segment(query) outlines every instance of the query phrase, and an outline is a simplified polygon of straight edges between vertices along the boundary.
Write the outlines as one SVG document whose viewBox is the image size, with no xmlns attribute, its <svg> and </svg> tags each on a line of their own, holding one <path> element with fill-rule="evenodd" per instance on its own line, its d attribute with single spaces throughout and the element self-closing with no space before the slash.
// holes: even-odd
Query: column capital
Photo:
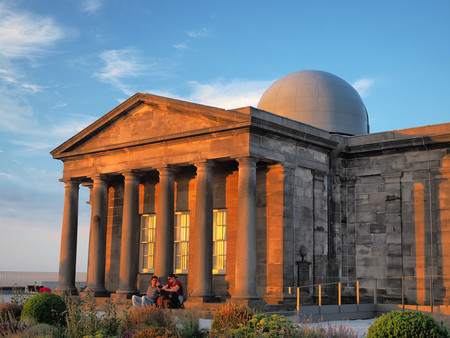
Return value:
<svg viewBox="0 0 450 338">
<path fill-rule="evenodd" d="M 239 164 L 239 166 L 249 166 L 256 167 L 256 164 L 258 160 L 257 158 L 249 157 L 243 157 L 239 158 L 236 158 Z"/>
<path fill-rule="evenodd" d="M 198 171 L 199 170 L 204 170 L 210 168 L 211 168 L 215 165 L 214 164 L 212 161 L 208 160 L 203 160 L 205 161 L 201 161 L 197 162 L 194 164 Z"/>
<path fill-rule="evenodd" d="M 281 163 L 285 171 L 293 171 L 298 167 L 294 165 L 292 165 L 294 164 Z"/>
<path fill-rule="evenodd" d="M 171 166 L 167 165 L 168 166 L 162 166 L 164 167 L 157 168 L 157 170 L 159 173 L 159 175 L 170 175 L 174 174 L 175 170 L 175 168 Z"/>
<path fill-rule="evenodd" d="M 91 175 L 91 179 L 95 182 L 106 182 L 108 181 L 108 177 L 106 175 L 102 174 L 97 174 L 92 176 Z"/>
<path fill-rule="evenodd" d="M 130 170 L 122 173 L 123 177 L 124 175 L 125 180 L 130 179 L 132 179 L 139 178 L 140 174 L 138 171 L 134 170 Z"/>
<path fill-rule="evenodd" d="M 59 181 L 64 183 L 66 188 L 70 187 L 74 188 L 79 189 L 80 180 L 79 179 L 67 178 L 63 178 Z"/>
</svg>

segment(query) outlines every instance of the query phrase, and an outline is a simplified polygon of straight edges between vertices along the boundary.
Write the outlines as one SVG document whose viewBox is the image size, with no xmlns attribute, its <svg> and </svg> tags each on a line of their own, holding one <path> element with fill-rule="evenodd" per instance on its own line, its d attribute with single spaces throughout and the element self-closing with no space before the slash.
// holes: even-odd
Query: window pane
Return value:
<svg viewBox="0 0 450 338">
<path fill-rule="evenodd" d="M 148 233 L 148 241 L 150 242 L 154 242 L 155 240 L 155 231 L 154 229 L 150 229 Z"/>
<path fill-rule="evenodd" d="M 143 258 L 143 267 L 145 270 L 148 266 L 148 258 L 149 257 L 145 256 Z"/>
<path fill-rule="evenodd" d="M 153 243 L 149 243 L 148 246 L 148 255 L 150 256 L 154 256 L 154 252 L 155 244 Z"/>
</svg>

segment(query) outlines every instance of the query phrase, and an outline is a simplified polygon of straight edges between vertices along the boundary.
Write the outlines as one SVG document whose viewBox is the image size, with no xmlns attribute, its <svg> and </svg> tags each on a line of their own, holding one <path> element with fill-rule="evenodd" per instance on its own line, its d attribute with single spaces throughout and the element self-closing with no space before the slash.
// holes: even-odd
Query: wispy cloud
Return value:
<svg viewBox="0 0 450 338">
<path fill-rule="evenodd" d="M 196 38 L 200 38 L 208 36 L 210 34 L 210 30 L 206 28 L 202 28 L 202 29 L 187 31 L 186 33 L 189 37 Z"/>
<path fill-rule="evenodd" d="M 0 87 L 0 119 L 3 123 L 0 123 L 0 130 L 4 130 L 16 132 L 21 133 L 26 133 L 30 131 L 35 124 L 33 110 L 30 106 L 24 104 L 15 96 L 13 91 L 9 91 L 4 88 Z"/>
<path fill-rule="evenodd" d="M 67 103 L 61 102 L 56 104 L 53 106 L 54 109 L 58 109 L 67 107 L 68 105 Z"/>
<path fill-rule="evenodd" d="M 33 93 L 38 93 L 43 91 L 43 87 L 39 86 L 35 84 L 25 83 L 23 83 L 22 86 L 23 89 L 28 92 Z"/>
<path fill-rule="evenodd" d="M 190 94 L 184 95 L 179 95 L 169 90 L 151 89 L 145 90 L 144 92 L 165 97 L 177 99 L 227 109 L 238 108 L 248 106 L 252 106 L 256 107 L 262 94 L 275 80 L 263 81 L 252 81 L 239 79 L 235 79 L 228 81 L 222 79 L 218 79 L 210 83 L 202 83 L 195 81 L 187 82 L 190 89 Z"/>
<path fill-rule="evenodd" d="M 28 93 L 35 94 L 43 91 L 44 87 L 38 85 L 23 81 L 24 76 L 12 70 L 8 70 L 0 68 L 0 82 L 2 82 L 18 94 L 21 92 L 24 93 Z"/>
<path fill-rule="evenodd" d="M 84 0 L 81 4 L 81 10 L 90 14 L 92 14 L 98 11 L 103 5 L 103 1 L 101 0 Z"/>
<path fill-rule="evenodd" d="M 368 78 L 365 78 L 358 80 L 351 85 L 358 91 L 358 92 L 362 98 L 367 97 L 369 89 L 371 88 L 374 83 L 374 79 Z"/>
<path fill-rule="evenodd" d="M 52 126 L 50 129 L 51 130 L 51 134 L 57 136 L 61 138 L 67 138 L 72 136 L 79 132 L 85 128 L 90 124 L 95 121 L 95 118 L 91 116 L 80 116 L 77 118 L 71 118 L 61 122 L 60 124 Z"/>
<path fill-rule="evenodd" d="M 0 34 L 0 54 L 7 58 L 30 58 L 41 55 L 47 52 L 50 47 L 58 40 L 64 36 L 64 32 L 54 21 L 51 17 L 42 17 L 35 14 L 21 11 L 10 6 L 4 2 L 0 2 Z"/>
<path fill-rule="evenodd" d="M 212 83 L 208 83 L 190 82 L 193 92 L 188 99 L 191 101 L 227 109 L 236 108 L 247 106 L 257 106 L 257 105 L 262 94 L 273 82 L 273 80 L 267 81 L 250 81 L 235 79 L 228 82 L 218 80 Z"/>
<path fill-rule="evenodd" d="M 13 71 L 4 69 L 0 69 L 0 81 L 4 82 L 8 84 L 13 84 L 17 83 L 17 73 L 16 75 Z"/>
<path fill-rule="evenodd" d="M 103 82 L 108 83 L 119 89 L 128 96 L 132 95 L 133 93 L 123 81 L 125 79 L 141 76 L 143 71 L 147 70 L 149 66 L 141 62 L 138 55 L 138 51 L 134 48 L 126 48 L 128 49 L 114 50 L 109 50 L 101 53 L 100 58 L 105 62 L 105 66 L 99 72 L 94 75 Z"/>
<path fill-rule="evenodd" d="M 180 43 L 173 45 L 174 48 L 179 49 L 181 50 L 186 49 L 188 48 L 187 44 L 183 42 L 184 43 Z"/>
<path fill-rule="evenodd" d="M 41 141 L 16 141 L 12 140 L 11 143 L 17 145 L 22 146 L 23 151 L 28 151 L 33 152 L 38 150 L 51 149 L 53 145 L 49 143 Z"/>
</svg>

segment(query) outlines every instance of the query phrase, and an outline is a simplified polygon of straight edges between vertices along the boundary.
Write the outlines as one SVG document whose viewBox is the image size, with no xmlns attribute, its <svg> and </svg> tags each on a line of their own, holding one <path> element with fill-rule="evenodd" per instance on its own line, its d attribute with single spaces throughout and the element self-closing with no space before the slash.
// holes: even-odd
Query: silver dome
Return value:
<svg viewBox="0 0 450 338">
<path fill-rule="evenodd" d="M 358 92 L 346 81 L 328 72 L 313 70 L 306 70 L 292 73 L 278 80 L 264 92 L 258 104 L 258 108 L 270 112 L 335 133 L 350 135 L 359 135 L 369 133 L 368 115 L 364 104 Z"/>
</svg>

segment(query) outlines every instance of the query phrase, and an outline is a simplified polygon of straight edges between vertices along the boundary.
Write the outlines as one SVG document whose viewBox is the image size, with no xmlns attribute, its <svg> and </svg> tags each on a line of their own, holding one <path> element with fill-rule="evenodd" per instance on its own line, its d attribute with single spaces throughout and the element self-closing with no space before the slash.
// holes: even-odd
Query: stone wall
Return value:
<svg viewBox="0 0 450 338">
<path fill-rule="evenodd" d="M 341 273 L 343 278 L 360 279 L 362 296 L 370 300 L 373 293 L 373 279 L 377 278 L 378 300 L 384 302 L 401 302 L 402 290 L 402 282 L 399 276 L 411 276 L 404 279 L 404 295 L 407 303 L 430 304 L 430 276 L 433 276 L 433 299 L 438 303 L 444 300 L 449 292 L 448 283 L 450 276 L 448 272 L 449 255 L 445 248 L 448 241 L 448 215 L 449 211 L 448 196 L 449 189 L 448 178 L 448 150 L 444 147 L 435 147 L 419 146 L 403 141 L 403 146 L 393 150 L 376 149 L 373 143 L 368 142 L 374 135 L 354 138 L 348 142 L 354 148 L 346 148 L 351 152 L 341 154 L 335 180 L 341 182 L 340 187 L 334 186 L 333 197 L 335 208 L 339 208 L 342 242 L 340 246 Z M 353 292 L 350 286 L 346 291 L 349 296 Z"/>
</svg>

